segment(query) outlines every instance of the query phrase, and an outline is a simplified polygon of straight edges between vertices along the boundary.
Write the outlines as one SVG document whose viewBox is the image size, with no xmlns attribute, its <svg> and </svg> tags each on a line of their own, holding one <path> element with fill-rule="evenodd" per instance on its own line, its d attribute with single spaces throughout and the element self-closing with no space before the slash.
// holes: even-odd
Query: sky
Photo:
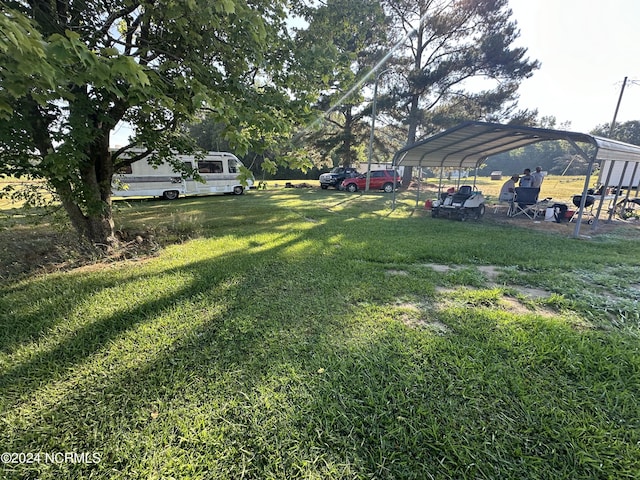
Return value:
<svg viewBox="0 0 640 480">
<path fill-rule="evenodd" d="M 588 133 L 597 126 L 612 122 L 624 79 L 628 77 L 616 119 L 617 124 L 632 120 L 640 120 L 640 0 L 509 0 L 514 19 L 518 24 L 521 33 L 516 45 L 528 48 L 528 57 L 539 61 L 542 65 L 532 76 L 521 83 L 519 108 L 538 109 L 539 116 L 554 116 L 557 121 L 556 129 L 561 123 L 572 122 L 567 130 Z"/>
<path fill-rule="evenodd" d="M 556 127 L 587 134 L 597 126 L 612 122 L 624 79 L 628 78 L 616 118 L 616 123 L 640 119 L 640 0 L 508 0 L 521 35 L 515 45 L 528 48 L 528 57 L 539 61 L 542 65 L 530 78 L 523 81 L 519 91 L 519 108 L 538 109 L 539 117 L 554 116 L 557 122 Z M 130 131 L 125 125 L 112 132 L 111 146 L 124 144 Z"/>
</svg>

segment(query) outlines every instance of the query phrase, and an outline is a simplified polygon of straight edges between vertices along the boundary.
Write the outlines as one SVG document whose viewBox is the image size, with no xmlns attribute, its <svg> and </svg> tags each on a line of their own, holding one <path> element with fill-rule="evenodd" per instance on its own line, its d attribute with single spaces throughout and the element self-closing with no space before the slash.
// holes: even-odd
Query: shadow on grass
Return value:
<svg viewBox="0 0 640 480">
<path fill-rule="evenodd" d="M 64 373 L 76 364 L 83 362 L 86 357 L 94 354 L 131 329 L 171 309 L 174 304 L 189 301 L 206 295 L 236 276 L 239 270 L 263 259 L 277 256 L 278 252 L 295 243 L 298 237 L 281 235 L 276 248 L 262 249 L 257 255 L 251 247 L 242 252 L 227 253 L 213 260 L 194 261 L 182 266 L 149 272 L 131 269 L 124 275 L 71 275 L 59 278 L 58 282 L 47 279 L 40 279 L 27 287 L 31 293 L 21 292 L 22 304 L 7 299 L 6 331 L 2 338 L 2 350 L 10 356 L 22 348 L 24 360 L 3 369 L 0 375 L 0 387 L 20 383 L 24 393 L 53 378 L 50 367 L 55 366 L 54 371 Z M 91 305 L 91 297 L 103 291 L 115 288 L 126 291 L 131 288 L 132 307 L 126 306 L 114 314 L 101 316 L 89 311 L 79 311 L 80 305 Z M 157 277 L 158 282 L 168 281 L 177 276 L 189 279 L 181 287 L 172 289 L 171 294 L 140 302 L 143 292 L 137 290 L 146 284 L 136 285 L 137 281 Z M 45 334 L 55 337 L 61 337 L 61 341 L 42 347 L 37 338 Z M 243 289 L 240 285 L 229 308 L 239 307 L 243 297 Z M 63 322 L 67 322 L 76 317 L 77 322 L 66 335 Z M 34 306 L 24 303 L 46 292 L 46 299 L 35 301 Z M 21 309 L 29 311 L 27 315 L 18 314 Z"/>
<path fill-rule="evenodd" d="M 487 310 L 452 309 L 441 312 L 439 317 L 452 331 L 445 335 L 408 328 L 388 314 L 380 315 L 369 305 L 325 304 L 321 301 L 295 302 L 314 286 L 314 261 L 282 262 L 282 258 L 265 259 L 264 266 L 273 270 L 273 278 L 250 276 L 235 285 L 236 293 L 248 289 L 261 301 L 281 293 L 268 312 L 237 297 L 218 314 L 209 316 L 149 355 L 143 344 L 134 348 L 134 363 L 118 369 L 115 356 L 106 366 L 88 356 L 89 370 L 79 370 L 63 380 L 65 391 L 49 405 L 46 398 L 34 399 L 31 412 L 25 408 L 29 401 L 23 400 L 22 425 L 11 429 L 10 449 L 26 451 L 39 448 L 102 452 L 102 461 L 95 465 L 68 465 L 31 469 L 42 478 L 138 478 L 191 476 L 195 478 L 367 478 L 623 478 L 639 468 L 636 398 L 640 388 L 635 379 L 639 366 L 629 339 L 573 331 L 561 322 L 530 316 L 513 318 Z M 307 286 L 286 277 L 302 273 Z M 358 272 L 347 279 L 358 287 Z M 27 398 L 28 391 L 20 391 L 16 398 Z M 162 316 L 162 308 L 152 314 Z"/>
<path fill-rule="evenodd" d="M 501 264 L 514 258 L 495 249 L 486 252 L 473 237 L 480 226 L 454 224 L 464 235 L 442 243 L 443 234 L 451 234 L 450 224 L 401 219 L 359 219 L 347 214 L 330 223 L 301 222 L 272 237 L 248 232 L 238 248 L 207 255 L 207 248 L 222 247 L 231 237 L 196 241 L 164 255 L 185 256 L 166 267 L 143 266 L 113 275 L 103 271 L 86 277 L 72 274 L 26 282 L 10 293 L 47 291 L 56 312 L 36 328 L 28 326 L 48 309 L 40 304 L 22 323 L 21 314 L 29 305 L 10 303 L 9 328 L 25 329 L 7 338 L 2 350 L 8 354 L 1 370 L 3 445 L 7 451 L 97 451 L 103 455 L 100 464 L 15 465 L 3 472 L 9 478 L 170 478 L 311 478 L 622 478 L 638 472 L 638 360 L 630 338 L 593 332 L 576 332 L 557 322 L 529 316 L 513 318 L 479 309 L 452 309 L 432 314 L 452 331 L 444 335 L 404 326 L 387 305 L 404 295 L 428 303 L 437 276 L 385 275 L 386 267 L 442 260 Z M 130 293 L 132 303 L 103 316 L 92 314 L 62 335 L 56 331 L 96 294 L 110 289 Z M 144 296 L 142 279 L 176 282 L 151 299 Z M 515 256 L 525 262 L 534 250 L 526 243 Z M 16 364 L 8 363 L 13 353 L 34 344 Z M 52 336 L 50 347 L 39 348 L 40 337 Z M 512 237 L 498 242 L 500 247 L 514 243 Z M 422 231 L 425 242 L 415 242 Z"/>
<path fill-rule="evenodd" d="M 90 303 L 91 297 L 106 290 L 120 288 L 157 275 L 183 274 L 196 280 L 164 298 L 153 299 L 139 306 L 101 319 L 99 325 L 87 323 L 76 336 L 77 343 L 84 346 L 82 351 L 91 352 L 91 344 L 98 348 L 102 345 L 94 339 L 100 339 L 113 322 L 124 331 L 141 321 L 146 312 L 160 311 L 177 300 L 196 295 L 208 288 L 207 282 L 216 282 L 254 262 L 258 263 L 272 255 L 276 257 L 288 248 L 297 245 L 303 250 L 315 245 L 306 255 L 321 255 L 345 263 L 335 268 L 336 276 L 343 275 L 350 259 L 384 264 L 389 262 L 411 264 L 425 261 L 460 264 L 472 263 L 498 265 L 512 265 L 516 263 L 540 270 L 565 264 L 575 268 L 580 265 L 574 256 L 568 257 L 563 248 L 553 248 L 540 258 L 539 245 L 549 239 L 541 234 L 533 234 L 525 241 L 516 240 L 520 232 L 506 232 L 501 227 L 438 221 L 427 218 L 358 218 L 351 216 L 361 211 L 344 211 L 339 216 L 322 217 L 320 224 L 308 220 L 324 210 L 305 206 L 302 214 L 290 212 L 289 206 L 273 209 L 261 205 L 245 220 L 252 228 L 238 231 L 238 235 L 254 236 L 280 230 L 275 243 L 285 242 L 275 249 L 252 249 L 249 242 L 246 251 L 229 256 L 161 272 L 132 267 L 109 275 L 100 272 L 63 274 L 55 280 L 49 277 L 39 278 L 16 285 L 0 286 L 0 309 L 4 327 L 0 340 L 0 349 L 11 352 L 57 328 L 77 313 L 79 306 Z M 579 253 L 585 264 L 592 268 L 595 257 L 601 259 L 600 245 L 561 239 L 557 242 Z M 60 344 L 44 357 L 45 363 L 58 355 L 63 359 L 71 355 L 79 357 L 83 354 Z M 183 203 L 189 205 L 189 211 L 204 211 L 211 199 L 185 199 Z M 213 270 L 224 273 L 211 278 L 201 277 L 199 270 Z M 179 213 L 186 205 L 170 203 Z M 299 198 L 300 192 L 288 193 L 287 197 Z M 303 228 L 291 226 L 302 219 Z M 492 248 L 487 248 L 486 239 L 492 239 Z M 40 363 L 35 357 L 27 363 Z M 514 242 L 518 242 L 518 249 L 513 249 Z M 290 234 L 290 240 L 281 240 Z"/>
</svg>

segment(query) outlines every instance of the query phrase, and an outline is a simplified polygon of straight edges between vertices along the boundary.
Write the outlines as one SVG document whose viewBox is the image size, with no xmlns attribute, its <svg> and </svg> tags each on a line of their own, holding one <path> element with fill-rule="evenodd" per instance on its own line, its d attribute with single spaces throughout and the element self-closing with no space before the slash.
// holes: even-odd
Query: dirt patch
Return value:
<svg viewBox="0 0 640 480">
<path fill-rule="evenodd" d="M 476 268 L 487 277 L 489 283 L 493 284 L 500 273 L 500 267 L 492 266 L 488 265 L 486 266 L 477 266 Z M 464 266 L 454 266 L 439 264 L 430 263 L 428 264 L 423 264 L 424 267 L 429 268 L 434 271 L 438 273 L 447 273 L 451 271 L 455 271 L 457 268 L 461 268 Z"/>
<path fill-rule="evenodd" d="M 533 220 L 523 216 L 513 217 L 508 217 L 504 208 L 494 213 L 494 207 L 491 206 L 487 208 L 483 221 L 489 222 L 502 225 L 509 225 L 557 234 L 569 236 L 573 235 L 576 224 L 567 220 L 561 223 L 546 221 L 542 218 L 537 218 Z M 601 216 L 595 229 L 584 221 L 581 226 L 580 233 L 580 238 L 586 239 L 597 236 L 614 234 L 623 238 L 636 238 L 640 231 L 640 223 L 634 219 L 628 220 L 613 219 L 609 221 Z"/>
<path fill-rule="evenodd" d="M 533 308 L 523 305 L 518 299 L 511 297 L 505 296 L 502 300 L 502 309 L 511 312 L 515 314 L 520 315 L 531 313 L 545 317 L 551 318 L 557 316 L 558 314 L 552 310 L 548 308 L 537 306 Z"/>
<path fill-rule="evenodd" d="M 528 287 L 518 286 L 513 286 L 519 293 L 526 297 L 529 297 L 535 299 L 547 298 L 552 294 L 546 290 Z"/>
<path fill-rule="evenodd" d="M 386 273 L 388 275 L 407 276 L 410 274 L 406 271 L 400 270 L 387 270 Z"/>
<path fill-rule="evenodd" d="M 515 290 L 518 296 L 523 296 L 522 300 L 506 294 L 502 296 L 496 304 L 491 308 L 497 308 L 520 315 L 534 313 L 546 317 L 552 317 L 558 314 L 552 310 L 535 304 L 536 301 L 550 297 L 552 293 L 543 289 L 537 288 L 514 285 L 510 285 L 508 289 Z M 462 288 L 466 290 L 479 290 L 474 287 L 465 286 L 460 288 L 436 286 L 435 290 L 438 298 L 435 307 L 438 310 L 445 308 L 455 301 L 456 294 Z M 487 288 L 497 287 L 496 280 L 502 271 L 501 267 L 490 265 L 477 266 L 477 268 L 487 279 Z M 425 266 L 441 273 L 446 273 L 457 268 L 453 266 L 434 264 L 426 264 Z M 526 299 L 530 299 L 529 303 Z"/>
<path fill-rule="evenodd" d="M 431 269 L 438 273 L 444 273 L 448 272 L 453 268 L 447 265 L 437 264 L 423 264 L 423 266 Z"/>
<path fill-rule="evenodd" d="M 446 295 L 455 292 L 455 289 L 448 287 L 436 286 L 435 291 L 439 294 Z"/>
<path fill-rule="evenodd" d="M 481 273 L 487 277 L 487 287 L 494 287 L 497 285 L 496 281 L 503 268 L 491 265 L 482 265 L 476 267 Z M 524 296 L 534 298 L 534 299 L 547 298 L 552 294 L 544 289 L 514 285 L 509 286 L 514 289 Z M 423 265 L 439 273 L 446 273 L 453 270 L 456 268 L 448 265 L 432 264 L 425 264 Z M 454 291 L 454 289 L 441 287 L 436 287 L 436 292 L 445 294 Z"/>
<path fill-rule="evenodd" d="M 521 315 L 526 314 L 531 312 L 531 310 L 525 306 L 519 301 L 517 299 L 510 297 L 503 297 L 501 303 L 501 309 L 516 314 Z"/>
<path fill-rule="evenodd" d="M 476 267 L 480 272 L 484 274 L 491 283 L 495 282 L 496 279 L 501 272 L 501 268 L 496 266 L 486 265 L 482 265 Z M 454 266 L 439 264 L 430 263 L 428 264 L 423 264 L 422 266 L 429 268 L 433 270 L 438 273 L 445 273 L 449 272 L 458 268 L 462 268 L 463 266 L 458 267 Z"/>
<path fill-rule="evenodd" d="M 15 226 L 0 231 L 0 284 L 16 281 L 29 275 L 71 270 L 76 268 L 102 265 L 116 261 L 136 258 L 146 258 L 156 253 L 159 247 L 155 242 L 154 237 L 145 233 L 126 234 L 118 231 L 120 244 L 119 248 L 107 254 L 96 249 L 81 240 L 75 232 L 68 230 L 57 230 L 45 223 L 41 225 Z"/>
<path fill-rule="evenodd" d="M 451 330 L 448 326 L 441 322 L 436 320 L 416 319 L 409 319 L 408 321 L 404 322 L 407 326 L 415 328 L 425 328 L 433 331 L 436 333 L 444 335 L 451 332 Z"/>
<path fill-rule="evenodd" d="M 394 306 L 403 310 L 394 318 L 409 327 L 414 328 L 423 328 L 428 329 L 438 334 L 445 334 L 451 331 L 447 325 L 433 318 L 429 318 L 425 315 L 424 308 L 417 304 L 404 302 Z"/>
<path fill-rule="evenodd" d="M 527 302 L 525 299 L 521 299 L 505 294 L 498 298 L 496 302 L 485 305 L 467 304 L 464 299 L 460 299 L 458 294 L 459 290 L 448 288 L 436 288 L 438 296 L 434 307 L 436 311 L 442 310 L 456 305 L 471 308 L 482 308 L 497 309 L 517 315 L 533 314 L 550 318 L 555 317 L 559 314 L 551 309 L 531 301 Z M 523 292 L 519 292 L 526 297 L 530 297 L 534 300 L 548 297 L 549 293 L 542 290 L 535 291 L 539 296 L 528 295 Z M 464 287 L 467 292 L 470 287 Z M 525 290 L 536 290 L 534 289 L 522 289 Z"/>
<path fill-rule="evenodd" d="M 39 271 L 46 272 L 69 268 L 81 264 L 88 253 L 85 246 L 77 240 L 77 236 L 68 233 L 52 231 L 49 227 L 36 225 L 26 228 L 19 226 L 0 231 L 0 282 L 6 282 L 18 279 L 25 275 Z"/>
<path fill-rule="evenodd" d="M 500 273 L 500 269 L 498 267 L 492 266 L 479 266 L 477 269 L 487 277 L 489 282 L 494 283 Z"/>
</svg>

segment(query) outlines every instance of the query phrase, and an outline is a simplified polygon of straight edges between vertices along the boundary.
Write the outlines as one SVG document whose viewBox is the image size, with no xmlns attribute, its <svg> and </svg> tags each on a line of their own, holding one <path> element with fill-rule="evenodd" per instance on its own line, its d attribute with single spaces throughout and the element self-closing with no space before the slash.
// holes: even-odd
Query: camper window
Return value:
<svg viewBox="0 0 640 480">
<path fill-rule="evenodd" d="M 229 167 L 229 172 L 232 173 L 237 173 L 237 162 L 234 160 L 236 159 L 229 159 L 228 163 Z"/>
<path fill-rule="evenodd" d="M 131 165 L 125 165 L 120 167 L 116 170 L 116 174 L 132 174 L 132 169 Z"/>
<path fill-rule="evenodd" d="M 223 173 L 223 167 L 221 161 L 198 161 L 198 169 L 199 173 Z"/>
</svg>

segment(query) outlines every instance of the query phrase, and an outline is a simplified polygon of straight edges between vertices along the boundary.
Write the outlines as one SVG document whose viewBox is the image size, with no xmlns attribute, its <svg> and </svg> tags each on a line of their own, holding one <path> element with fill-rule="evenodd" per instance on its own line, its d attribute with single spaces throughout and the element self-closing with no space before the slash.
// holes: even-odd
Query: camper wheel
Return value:
<svg viewBox="0 0 640 480">
<path fill-rule="evenodd" d="M 171 191 L 167 191 L 163 192 L 163 198 L 169 200 L 174 200 L 178 198 L 179 196 L 179 192 L 176 190 L 169 190 Z"/>
<path fill-rule="evenodd" d="M 235 186 L 233 189 L 233 193 L 236 195 L 242 195 L 244 190 L 242 186 Z"/>
</svg>

